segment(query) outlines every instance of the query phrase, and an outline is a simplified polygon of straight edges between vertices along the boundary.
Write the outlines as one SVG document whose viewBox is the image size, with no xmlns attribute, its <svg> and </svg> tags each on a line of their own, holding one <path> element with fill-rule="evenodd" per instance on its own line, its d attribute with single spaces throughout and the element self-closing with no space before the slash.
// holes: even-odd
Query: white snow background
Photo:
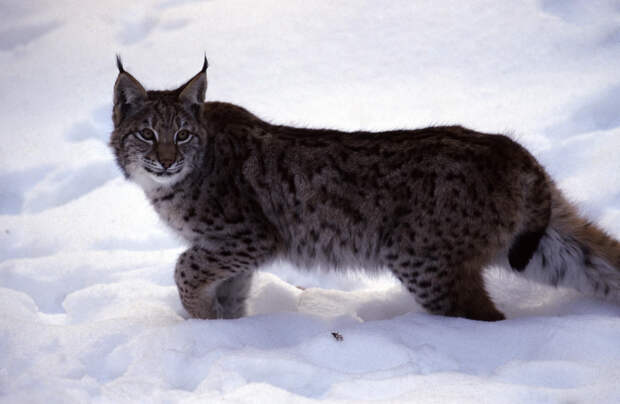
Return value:
<svg viewBox="0 0 620 404">
<path fill-rule="evenodd" d="M 446 403 L 620 403 L 620 306 L 530 283 L 492 268 L 488 275 L 492 295 L 510 319 L 495 324 L 427 315 L 390 276 L 342 275 L 295 270 L 282 262 L 258 272 L 249 302 L 252 315 L 239 320 L 189 320 L 179 301 L 173 279 L 174 262 L 184 246 L 161 225 L 139 188 L 123 180 L 108 147 L 116 52 L 122 54 L 126 68 L 150 89 L 174 88 L 199 71 L 205 50 L 210 61 L 208 99 L 238 103 L 263 118 L 278 123 L 348 130 L 414 128 L 437 124 L 461 124 L 480 131 L 508 133 L 535 153 L 583 213 L 620 238 L 620 1 L 612 0 L 437 1 L 303 0 L 124 1 L 4 0 L 0 1 L 0 399 L 4 403 L 242 402 L 272 403 L 384 401 Z"/>
</svg>

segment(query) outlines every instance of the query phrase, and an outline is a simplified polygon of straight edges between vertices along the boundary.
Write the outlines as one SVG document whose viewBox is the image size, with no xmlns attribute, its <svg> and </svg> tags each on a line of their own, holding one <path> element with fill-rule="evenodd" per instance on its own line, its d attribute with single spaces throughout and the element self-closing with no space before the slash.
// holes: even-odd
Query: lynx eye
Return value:
<svg viewBox="0 0 620 404">
<path fill-rule="evenodd" d="M 175 140 L 176 144 L 182 144 L 187 142 L 192 139 L 192 135 L 189 131 L 185 130 L 180 130 L 180 131 L 176 133 Z"/>
<path fill-rule="evenodd" d="M 145 128 L 138 132 L 137 133 L 137 137 L 141 140 L 147 143 L 153 143 L 156 139 L 155 133 L 151 129 Z"/>
</svg>

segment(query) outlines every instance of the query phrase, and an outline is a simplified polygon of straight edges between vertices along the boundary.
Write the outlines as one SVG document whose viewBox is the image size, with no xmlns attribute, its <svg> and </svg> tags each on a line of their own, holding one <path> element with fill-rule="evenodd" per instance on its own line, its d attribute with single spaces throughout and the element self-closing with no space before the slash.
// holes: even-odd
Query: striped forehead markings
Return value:
<svg viewBox="0 0 620 404">
<path fill-rule="evenodd" d="M 177 116 L 177 112 L 175 108 L 166 104 L 162 102 L 157 102 L 154 106 L 153 111 L 154 109 L 154 116 L 159 124 L 163 124 L 170 128 L 172 128 L 175 121 L 175 117 Z"/>
</svg>

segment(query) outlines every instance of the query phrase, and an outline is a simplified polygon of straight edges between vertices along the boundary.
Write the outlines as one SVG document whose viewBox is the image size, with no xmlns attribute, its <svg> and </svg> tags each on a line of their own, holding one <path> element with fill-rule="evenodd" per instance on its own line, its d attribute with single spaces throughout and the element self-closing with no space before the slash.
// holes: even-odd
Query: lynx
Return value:
<svg viewBox="0 0 620 404">
<path fill-rule="evenodd" d="M 239 317 L 245 315 L 245 302 L 254 270 L 275 259 L 286 259 L 303 268 L 317 266 L 336 269 L 390 270 L 429 313 L 490 321 L 504 319 L 485 289 L 482 269 L 490 265 L 503 265 L 528 278 L 553 285 L 567 286 L 610 300 L 620 301 L 620 247 L 617 241 L 577 214 L 536 159 L 524 148 L 504 135 L 481 133 L 458 126 L 377 132 L 343 132 L 334 130 L 297 128 L 268 123 L 239 106 L 221 102 L 204 102 L 207 85 L 207 58 L 200 72 L 180 87 L 169 91 L 147 91 L 117 60 L 118 74 L 114 88 L 113 129 L 110 143 L 124 176 L 141 186 L 160 218 L 190 245 L 177 261 L 174 276 L 182 304 L 191 316 L 206 319 Z"/>
</svg>

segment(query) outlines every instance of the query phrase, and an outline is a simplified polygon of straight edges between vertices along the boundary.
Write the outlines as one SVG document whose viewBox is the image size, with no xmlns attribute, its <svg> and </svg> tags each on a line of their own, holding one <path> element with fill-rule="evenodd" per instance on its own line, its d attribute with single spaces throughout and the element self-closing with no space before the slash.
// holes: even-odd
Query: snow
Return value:
<svg viewBox="0 0 620 404">
<path fill-rule="evenodd" d="M 210 61 L 208 99 L 238 103 L 271 122 L 343 129 L 385 129 L 457 123 L 482 131 L 509 133 L 535 153 L 582 212 L 620 238 L 620 5 L 614 0 L 430 1 L 300 1 L 195 1 L 169 0 L 88 2 L 33 0 L 4 0 L 0 5 L 0 104 L 2 108 L 0 166 L 0 402 L 100 402 L 349 402 L 369 399 L 390 402 L 467 403 L 620 402 L 620 307 L 571 292 L 532 284 L 493 267 L 487 274 L 492 296 L 510 319 L 495 324 L 427 315 L 392 277 L 299 271 L 280 261 L 256 274 L 249 303 L 251 315 L 240 320 L 189 320 L 178 299 L 171 272 L 183 245 L 161 225 L 139 188 L 124 181 L 106 144 L 111 128 L 111 95 L 116 72 L 114 54 L 121 53 L 126 68 L 151 89 L 178 86 L 200 69 L 205 50 Z"/>
</svg>

